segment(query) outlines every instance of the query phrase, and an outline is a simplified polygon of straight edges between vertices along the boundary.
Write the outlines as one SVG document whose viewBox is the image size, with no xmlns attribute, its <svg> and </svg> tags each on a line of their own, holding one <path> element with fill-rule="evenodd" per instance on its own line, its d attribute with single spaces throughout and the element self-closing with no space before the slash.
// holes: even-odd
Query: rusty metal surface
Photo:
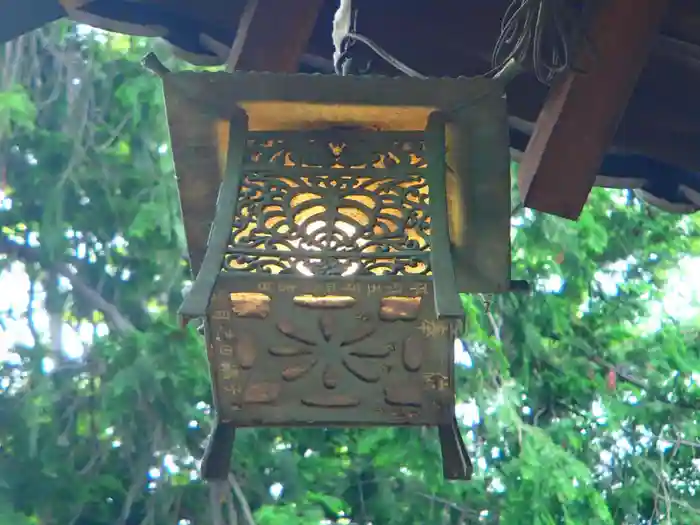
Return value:
<svg viewBox="0 0 700 525">
<path fill-rule="evenodd" d="M 447 186 L 447 204 L 457 286 L 459 291 L 491 293 L 509 290 L 510 279 L 510 211 L 511 205 L 507 115 L 501 84 L 489 79 L 420 79 L 377 77 L 341 77 L 321 75 L 278 75 L 266 73 L 204 73 L 183 72 L 166 75 L 164 81 L 168 119 L 191 263 L 196 274 L 204 256 L 209 229 L 214 217 L 216 197 L 225 152 L 228 147 L 228 135 L 219 131 L 241 107 L 246 111 L 251 133 L 278 133 L 298 129 L 316 133 L 333 126 L 348 126 L 378 132 L 425 132 L 429 116 L 437 110 L 446 117 L 443 162 Z"/>
<path fill-rule="evenodd" d="M 206 335 L 220 419 L 240 426 L 277 425 L 432 425 L 449 423 L 454 412 L 453 355 L 455 324 L 435 317 L 432 285 L 429 280 L 398 278 L 378 281 L 372 278 L 342 279 L 334 278 L 318 279 L 262 276 L 219 278 L 209 309 Z M 342 298 L 334 302 L 329 296 Z"/>
</svg>

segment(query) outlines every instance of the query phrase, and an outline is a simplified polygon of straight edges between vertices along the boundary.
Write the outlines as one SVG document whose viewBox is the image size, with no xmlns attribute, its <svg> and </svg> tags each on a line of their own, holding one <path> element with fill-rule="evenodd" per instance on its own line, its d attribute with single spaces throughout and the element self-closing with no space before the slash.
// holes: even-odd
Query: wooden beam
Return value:
<svg viewBox="0 0 700 525">
<path fill-rule="evenodd" d="M 668 0 L 605 0 L 593 20 L 589 36 L 595 55 L 588 53 L 578 62 L 586 73 L 569 72 L 555 80 L 541 111 L 519 168 L 519 180 L 521 196 L 525 206 L 544 212 L 571 219 L 577 219 L 595 182 L 597 170 L 614 137 L 615 132 L 646 61 L 653 41 L 668 5 Z"/>
<path fill-rule="evenodd" d="M 57 0 L 0 0 L 0 44 L 13 40 L 30 31 L 40 28 L 46 24 L 59 19 L 65 16 L 65 12 Z"/>
<path fill-rule="evenodd" d="M 299 61 L 306 48 L 324 0 L 248 0 L 248 4 L 240 19 L 238 29 L 227 65 L 229 70 L 247 70 L 292 73 L 298 70 Z"/>
<path fill-rule="evenodd" d="M 59 4 L 61 4 L 66 10 L 77 9 L 83 8 L 95 0 L 58 0 Z"/>
</svg>

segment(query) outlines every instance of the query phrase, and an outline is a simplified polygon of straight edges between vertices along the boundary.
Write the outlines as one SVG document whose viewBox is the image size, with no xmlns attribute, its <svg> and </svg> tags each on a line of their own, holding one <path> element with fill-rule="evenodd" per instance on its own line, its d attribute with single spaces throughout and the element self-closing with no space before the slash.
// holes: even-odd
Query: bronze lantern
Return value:
<svg viewBox="0 0 700 525">
<path fill-rule="evenodd" d="M 221 453 L 216 460 L 213 453 L 204 461 L 205 478 L 227 473 L 234 428 L 257 426 L 343 426 L 410 425 L 435 426 L 439 429 L 446 478 L 469 479 L 472 468 L 455 422 L 454 345 L 464 315 L 458 293 L 498 293 L 510 288 L 510 185 L 507 116 L 502 84 L 496 79 L 433 79 L 258 73 L 178 72 L 163 75 L 169 125 L 194 283 L 180 310 L 184 320 L 203 319 L 218 423 L 209 446 Z"/>
</svg>

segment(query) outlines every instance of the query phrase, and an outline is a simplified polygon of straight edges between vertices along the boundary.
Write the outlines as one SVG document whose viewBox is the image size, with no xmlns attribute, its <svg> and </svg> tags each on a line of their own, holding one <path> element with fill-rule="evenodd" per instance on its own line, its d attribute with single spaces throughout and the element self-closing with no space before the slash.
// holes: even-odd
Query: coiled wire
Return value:
<svg viewBox="0 0 700 525">
<path fill-rule="evenodd" d="M 540 82 L 548 85 L 556 75 L 572 67 L 571 58 L 571 50 L 576 48 L 584 35 L 585 20 L 584 9 L 590 3 L 583 0 L 513 0 L 509 5 L 503 18 L 501 29 L 492 57 L 493 70 L 499 70 L 512 60 L 533 73 Z"/>
<path fill-rule="evenodd" d="M 501 27 L 501 31 L 492 56 L 492 69 L 482 76 L 496 76 L 514 61 L 524 69 L 532 71 L 540 82 L 547 84 L 559 73 L 571 67 L 570 49 L 574 49 L 583 36 L 584 22 L 583 9 L 591 0 L 512 0 L 505 13 Z M 335 64 L 336 73 L 343 74 L 343 65 L 353 44 L 359 42 L 371 49 L 374 53 L 397 70 L 408 76 L 419 78 L 428 78 L 399 60 L 369 38 L 356 32 L 357 12 L 351 30 L 343 39 L 342 52 Z"/>
</svg>

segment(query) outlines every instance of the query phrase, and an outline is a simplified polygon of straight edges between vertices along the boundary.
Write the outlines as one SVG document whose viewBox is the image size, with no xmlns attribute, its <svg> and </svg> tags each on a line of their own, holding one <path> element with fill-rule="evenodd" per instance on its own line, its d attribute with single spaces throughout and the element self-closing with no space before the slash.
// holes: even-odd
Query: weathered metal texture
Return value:
<svg viewBox="0 0 700 525">
<path fill-rule="evenodd" d="M 218 280 L 207 314 L 208 353 L 213 366 L 218 417 L 237 426 L 278 425 L 449 425 L 454 414 L 453 347 L 456 322 L 437 319 L 432 298 L 432 280 L 397 277 L 379 281 L 372 277 L 315 279 L 259 275 L 249 278 L 229 275 Z"/>
<path fill-rule="evenodd" d="M 434 240 L 437 236 L 448 240 L 447 228 L 435 231 L 432 224 L 437 216 L 446 216 L 446 205 L 435 206 L 434 182 L 444 179 L 444 171 L 438 172 L 428 163 L 424 134 L 419 132 L 390 133 L 360 130 L 328 130 L 308 132 L 249 133 L 242 166 L 244 180 L 238 195 L 238 208 L 232 218 L 232 233 L 224 258 L 223 270 L 228 272 L 318 276 L 372 275 L 430 275 Z M 443 253 L 449 263 L 449 244 Z"/>
<path fill-rule="evenodd" d="M 441 121 L 428 136 L 438 136 L 443 129 L 445 154 L 439 157 L 446 167 L 446 195 L 448 211 L 449 235 L 457 289 L 464 292 L 500 292 L 508 290 L 510 282 L 510 186 L 507 117 L 502 88 L 498 81 L 486 79 L 430 79 L 371 77 L 341 77 L 321 75 L 282 75 L 247 73 L 203 73 L 184 72 L 165 75 L 164 82 L 173 151 L 192 268 L 197 272 L 204 257 L 210 226 L 214 218 L 216 196 L 229 142 L 227 123 L 240 109 L 247 115 L 249 132 L 283 131 L 351 127 L 388 132 L 425 132 L 431 114 Z"/>
<path fill-rule="evenodd" d="M 362 424 L 448 424 L 453 414 L 452 347 L 455 326 L 462 314 L 455 288 L 447 230 L 433 231 L 433 218 L 446 217 L 445 200 L 436 199 L 432 183 L 444 180 L 445 170 L 430 164 L 425 133 L 337 129 L 291 132 L 247 132 L 241 149 L 235 145 L 245 128 L 245 116 L 232 121 L 226 173 L 203 267 L 181 311 L 189 317 L 207 312 L 207 335 L 219 418 L 237 425 Z M 432 239 L 444 239 L 442 253 L 436 258 Z M 431 261 L 442 260 L 444 275 L 434 274 Z M 443 283 L 444 297 L 437 296 L 432 283 Z"/>
<path fill-rule="evenodd" d="M 164 78 L 172 142 L 195 281 L 179 312 L 185 319 L 205 317 L 205 334 L 219 425 L 203 462 L 205 476 L 223 477 L 234 427 L 266 425 L 434 425 L 440 429 L 444 474 L 450 479 L 469 479 L 472 468 L 454 417 L 453 345 L 463 314 L 458 292 L 496 292 L 508 290 L 510 282 L 510 185 L 506 115 L 501 85 L 490 80 L 430 80 L 290 75 L 177 73 Z"/>
<path fill-rule="evenodd" d="M 230 125 L 228 119 L 224 120 L 196 104 L 186 100 L 180 100 L 171 92 L 167 97 L 166 111 L 170 134 L 170 138 L 176 170 L 182 212 L 190 261 L 190 266 L 194 276 L 198 275 L 206 250 L 223 172 L 225 168 L 226 154 L 228 146 Z"/>
</svg>

